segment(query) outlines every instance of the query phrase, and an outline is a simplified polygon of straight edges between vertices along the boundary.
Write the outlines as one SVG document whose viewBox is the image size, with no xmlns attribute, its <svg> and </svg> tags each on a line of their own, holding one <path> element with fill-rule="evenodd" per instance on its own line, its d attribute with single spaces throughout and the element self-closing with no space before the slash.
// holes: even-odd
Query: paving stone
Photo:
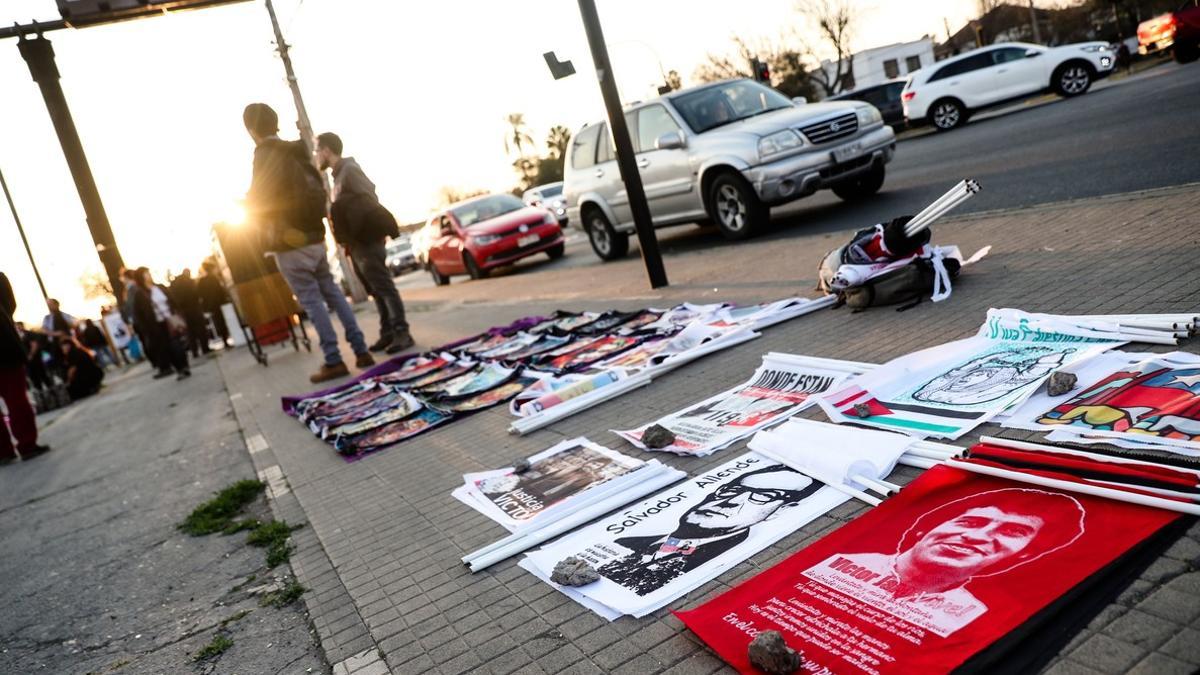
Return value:
<svg viewBox="0 0 1200 675">
<path fill-rule="evenodd" d="M 1200 630 L 1192 628 L 1183 628 L 1157 650 L 1176 659 L 1185 661 L 1194 664 L 1200 664 Z"/>
<path fill-rule="evenodd" d="M 1129 671 L 1129 675 L 1193 675 L 1196 671 L 1195 665 L 1183 662 L 1159 653 L 1152 653 L 1138 663 Z"/>
<path fill-rule="evenodd" d="M 1146 651 L 1126 642 L 1118 640 L 1103 634 L 1096 634 L 1070 653 L 1070 659 L 1092 668 L 1105 672 L 1125 672 L 1146 655 Z"/>
<path fill-rule="evenodd" d="M 1171 622 L 1137 610 L 1132 610 L 1114 621 L 1104 629 L 1104 633 L 1148 651 L 1154 650 L 1173 636 L 1178 630 L 1178 626 Z"/>
<path fill-rule="evenodd" d="M 1138 609 L 1174 622 L 1181 625 L 1185 625 L 1200 616 L 1200 604 L 1194 596 L 1169 588 L 1164 587 L 1152 593 L 1138 605 Z"/>
</svg>

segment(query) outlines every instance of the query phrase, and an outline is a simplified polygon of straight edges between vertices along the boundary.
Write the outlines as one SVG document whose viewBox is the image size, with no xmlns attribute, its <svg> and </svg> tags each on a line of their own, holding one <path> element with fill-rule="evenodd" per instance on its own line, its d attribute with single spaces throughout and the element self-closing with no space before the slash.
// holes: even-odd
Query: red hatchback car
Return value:
<svg viewBox="0 0 1200 675">
<path fill-rule="evenodd" d="M 459 202 L 434 215 L 417 237 L 419 241 L 416 253 L 423 258 L 436 284 L 445 286 L 453 274 L 467 274 L 473 279 L 485 278 L 493 268 L 508 265 L 520 259 L 544 252 L 552 259 L 560 258 L 565 253 L 565 241 L 556 217 L 544 208 L 527 206 L 520 199 L 508 194 L 492 194 Z"/>
</svg>

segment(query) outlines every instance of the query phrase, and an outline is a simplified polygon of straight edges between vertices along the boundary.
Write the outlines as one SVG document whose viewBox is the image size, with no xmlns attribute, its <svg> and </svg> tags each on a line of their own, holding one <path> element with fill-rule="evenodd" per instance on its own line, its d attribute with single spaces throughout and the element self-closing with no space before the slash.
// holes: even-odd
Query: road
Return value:
<svg viewBox="0 0 1200 675">
<path fill-rule="evenodd" d="M 902 214 L 914 214 L 963 177 L 974 177 L 985 187 L 982 193 L 959 208 L 956 214 L 1002 209 L 1177 185 L 1200 181 L 1200 138 L 1195 115 L 1200 108 L 1200 66 L 1169 63 L 1125 79 L 1101 82 L 1085 96 L 1038 105 L 1019 106 L 1010 114 L 982 115 L 961 129 L 948 133 L 923 135 L 900 142 L 882 192 L 860 204 L 846 204 L 827 191 L 774 210 L 772 226 L 755 240 L 769 240 L 861 228 Z M 665 256 L 730 246 L 713 228 L 682 226 L 657 231 Z M 601 264 L 581 237 L 568 246 L 568 256 L 552 263 L 539 256 L 494 274 L 503 275 Z M 426 272 L 416 272 L 397 280 L 400 289 L 432 287 Z M 637 256 L 636 238 L 630 256 Z M 456 277 L 453 283 L 463 283 L 466 277 Z"/>
</svg>

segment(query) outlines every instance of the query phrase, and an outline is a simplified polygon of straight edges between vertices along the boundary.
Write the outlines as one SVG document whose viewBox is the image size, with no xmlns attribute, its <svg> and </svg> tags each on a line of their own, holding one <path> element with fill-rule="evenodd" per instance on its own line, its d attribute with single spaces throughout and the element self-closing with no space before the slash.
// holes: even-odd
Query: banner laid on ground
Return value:
<svg viewBox="0 0 1200 675">
<path fill-rule="evenodd" d="M 646 463 L 581 438 L 562 442 L 528 458 L 529 468 L 518 475 L 511 467 L 492 471 L 464 474 L 464 485 L 452 492 L 456 498 L 511 530 L 531 522 L 534 518 L 586 490 L 638 469 Z"/>
<path fill-rule="evenodd" d="M 1200 457 L 1200 356 L 1182 352 L 1163 354 L 1137 354 L 1113 351 L 1084 362 L 1072 369 L 1077 376 L 1077 388 L 1063 395 L 1053 398 L 1044 390 L 1039 391 L 1010 415 L 1003 426 L 1040 431 L 1055 430 L 1055 439 L 1072 440 L 1073 435 L 1107 439 L 1111 442 L 1130 441 L 1121 445 L 1143 449 L 1150 443 L 1167 450 Z"/>
<path fill-rule="evenodd" d="M 896 358 L 816 399 L 831 421 L 857 423 L 922 437 L 956 439 L 1026 397 L 1054 371 L 1105 351 L 1121 343 L 1069 334 L 1011 328 L 999 319 L 990 318 L 975 337 L 944 344 Z"/>
<path fill-rule="evenodd" d="M 756 672 L 748 662 L 747 647 L 753 637 L 766 630 L 779 630 L 789 645 L 803 654 L 806 673 L 942 673 L 951 671 L 1011 631 L 1177 517 L 1167 511 L 1100 498 L 1053 491 L 937 465 L 882 504 L 763 573 L 695 609 L 677 613 L 680 619 L 731 665 L 744 673 Z"/>
<path fill-rule="evenodd" d="M 555 565 L 565 557 L 578 556 L 595 568 L 602 579 L 578 588 L 555 587 L 609 620 L 624 614 L 642 616 L 691 591 L 848 499 L 844 494 L 823 485 L 790 468 L 749 452 L 709 471 L 655 494 L 637 505 L 612 514 L 527 556 L 520 565 L 547 581 Z"/>
<path fill-rule="evenodd" d="M 722 449 L 764 427 L 783 421 L 811 404 L 811 395 L 825 392 L 851 373 L 847 370 L 806 364 L 801 357 L 789 358 L 782 355 L 767 355 L 750 380 L 685 409 L 633 430 L 614 432 L 642 449 L 649 449 L 641 442 L 645 429 L 653 424 L 666 428 L 675 435 L 675 441 L 668 446 L 653 449 L 684 455 L 704 456 Z"/>
</svg>

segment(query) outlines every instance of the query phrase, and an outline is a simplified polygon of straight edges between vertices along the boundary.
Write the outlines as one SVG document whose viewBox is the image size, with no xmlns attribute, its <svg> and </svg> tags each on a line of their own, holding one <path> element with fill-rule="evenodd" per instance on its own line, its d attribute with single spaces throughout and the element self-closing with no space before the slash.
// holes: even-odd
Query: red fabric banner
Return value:
<svg viewBox="0 0 1200 675">
<path fill-rule="evenodd" d="M 676 613 L 683 622 L 729 663 L 745 674 L 757 672 L 748 661 L 747 646 L 757 633 L 779 630 L 789 645 L 804 654 L 804 673 L 946 673 L 1017 627 L 1053 601 L 1177 517 L 1176 513 L 1110 500 L 1062 492 L 937 466 L 877 507 L 773 567 L 696 609 Z"/>
</svg>

